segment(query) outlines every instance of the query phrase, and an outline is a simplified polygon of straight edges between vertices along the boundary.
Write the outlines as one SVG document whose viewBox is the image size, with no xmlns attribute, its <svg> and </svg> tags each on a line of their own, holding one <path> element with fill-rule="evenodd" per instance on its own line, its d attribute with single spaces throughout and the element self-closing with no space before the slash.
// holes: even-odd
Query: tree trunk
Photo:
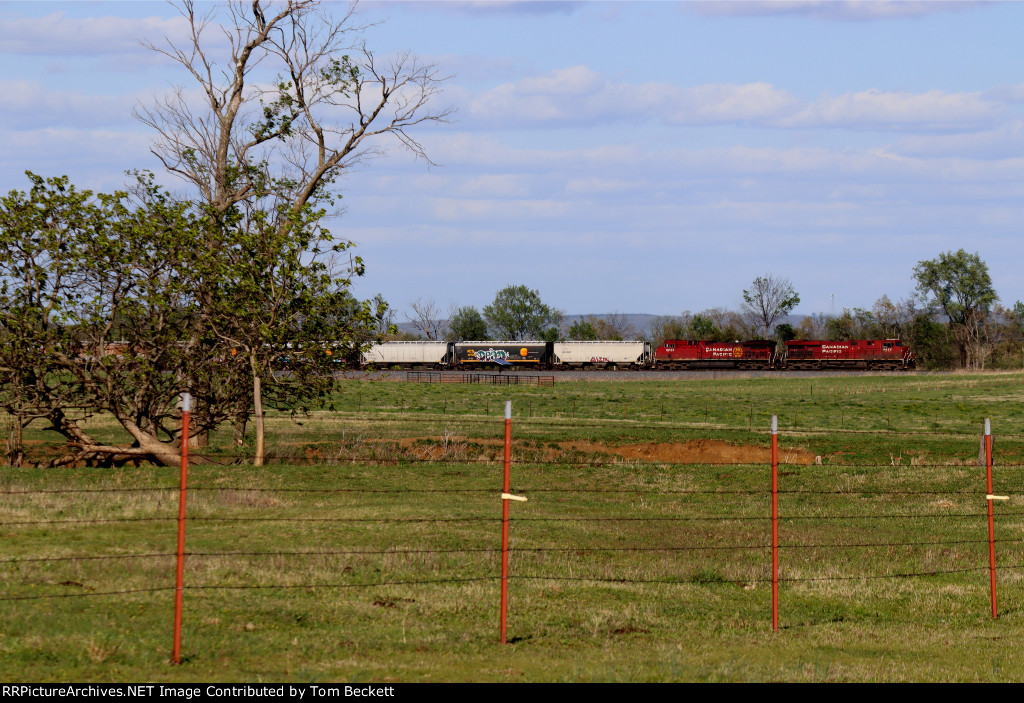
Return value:
<svg viewBox="0 0 1024 703">
<path fill-rule="evenodd" d="M 189 448 L 202 448 L 209 445 L 209 430 L 205 429 L 199 429 L 194 434 L 190 433 L 189 440 Z M 195 406 L 200 405 L 196 401 Z"/>
<path fill-rule="evenodd" d="M 234 445 L 239 447 L 244 445 L 244 441 L 248 417 L 247 413 L 240 411 L 236 415 L 233 421 L 233 441 Z"/>
<path fill-rule="evenodd" d="M 265 444 L 265 430 L 262 403 L 262 389 L 261 376 L 254 356 L 250 356 L 250 360 L 253 376 L 253 391 L 254 413 L 255 439 L 255 454 L 253 462 L 254 466 L 264 466 Z"/>
<path fill-rule="evenodd" d="M 22 420 L 20 416 L 15 414 L 10 414 L 8 417 L 10 423 L 8 435 L 6 439 L 8 465 L 14 467 L 21 467 L 23 460 Z"/>
</svg>

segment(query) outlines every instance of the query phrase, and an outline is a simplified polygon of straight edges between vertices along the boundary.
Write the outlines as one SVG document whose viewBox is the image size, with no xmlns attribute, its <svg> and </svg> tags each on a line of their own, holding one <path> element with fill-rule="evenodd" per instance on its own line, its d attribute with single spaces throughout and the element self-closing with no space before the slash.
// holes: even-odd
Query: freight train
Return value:
<svg viewBox="0 0 1024 703">
<path fill-rule="evenodd" d="M 721 342 L 678 340 L 665 340 L 661 346 L 653 349 L 651 343 L 642 341 L 474 341 L 452 342 L 435 341 L 389 342 L 373 345 L 361 355 L 363 367 L 391 368 L 477 369 L 510 367 L 550 370 L 614 370 L 618 369 L 653 370 L 911 370 L 915 365 L 913 352 L 898 339 L 839 341 L 817 340 L 797 340 L 786 342 L 781 353 L 773 340 L 750 340 L 742 342 Z"/>
</svg>

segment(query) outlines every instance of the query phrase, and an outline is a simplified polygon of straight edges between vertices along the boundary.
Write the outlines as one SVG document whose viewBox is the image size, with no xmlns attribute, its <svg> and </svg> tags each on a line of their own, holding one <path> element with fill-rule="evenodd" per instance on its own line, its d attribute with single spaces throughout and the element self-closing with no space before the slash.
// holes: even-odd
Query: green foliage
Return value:
<svg viewBox="0 0 1024 703">
<path fill-rule="evenodd" d="M 915 355 L 917 367 L 924 370 L 952 368 L 956 364 L 957 356 L 955 350 L 951 345 L 950 335 L 947 326 L 935 321 L 930 314 L 922 313 L 915 317 L 911 322 L 906 340 Z"/>
<path fill-rule="evenodd" d="M 788 341 L 796 339 L 797 333 L 794 327 L 787 323 L 783 323 L 776 326 L 774 330 L 773 338 L 783 344 Z"/>
<path fill-rule="evenodd" d="M 145 458 L 171 463 L 177 455 L 179 392 L 188 391 L 194 395 L 193 432 L 208 431 L 228 419 L 244 418 L 260 406 L 264 392 L 273 407 L 300 410 L 330 393 L 336 361 L 358 354 L 359 346 L 376 337 L 374 327 L 387 304 L 355 301 L 348 289 L 352 275 L 361 274 L 362 264 L 355 258 L 343 276 L 323 261 L 347 250 L 349 243 L 336 244 L 319 224 L 323 213 L 308 206 L 297 211 L 283 204 L 275 209 L 234 210 L 214 224 L 206 209 L 175 200 L 155 186 L 151 174 L 139 174 L 132 190 L 103 195 L 77 191 L 65 177 L 45 179 L 30 173 L 30 191 L 13 191 L 0 201 L 0 405 L 24 425 L 41 419 L 72 443 L 73 452 L 54 461 L 110 463 Z M 81 422 L 103 411 L 114 416 L 131 438 L 131 446 L 107 446 L 88 434 Z M 287 358 L 288 372 L 274 372 Z"/>
<path fill-rule="evenodd" d="M 693 316 L 689 326 L 690 338 L 696 340 L 712 340 L 719 334 L 720 330 L 711 317 L 699 313 Z"/>
<path fill-rule="evenodd" d="M 554 326 L 556 338 L 561 315 L 558 311 L 544 304 L 538 292 L 523 285 L 513 285 L 498 291 L 492 304 L 484 307 L 483 315 L 495 337 L 508 340 L 543 339 L 551 335 L 551 328 Z"/>
<path fill-rule="evenodd" d="M 0 387 L 0 405 L 26 423 L 39 418 L 76 445 L 86 459 L 102 461 L 114 456 L 147 455 L 176 436 L 174 404 L 188 377 L 196 379 L 190 390 L 201 396 L 214 392 L 207 376 L 201 370 L 214 354 L 208 338 L 198 338 L 192 347 L 182 346 L 183 331 L 198 321 L 195 295 L 203 230 L 201 221 L 155 186 L 150 175 L 140 174 L 133 190 L 101 195 L 75 189 L 65 177 L 47 179 L 28 173 L 32 186 L 28 192 L 12 191 L 0 201 Z M 138 447 L 124 450 L 102 447 L 82 430 L 81 420 L 99 412 L 109 412 L 119 419 Z M 197 417 L 199 427 L 216 420 Z"/>
<path fill-rule="evenodd" d="M 998 299 L 986 266 L 977 253 L 971 254 L 961 249 L 955 252 L 943 252 L 936 259 L 920 261 L 913 271 L 918 290 L 923 296 L 932 295 L 936 303 L 952 324 L 969 326 L 976 315 L 987 313 Z"/>
<path fill-rule="evenodd" d="M 575 341 L 592 341 L 601 339 L 595 326 L 590 318 L 576 320 L 570 327 L 568 333 L 568 339 Z"/>
<path fill-rule="evenodd" d="M 982 367 L 986 356 L 987 318 L 998 297 L 993 287 L 987 266 L 976 253 L 972 255 L 962 249 L 955 252 L 943 252 L 936 259 L 920 261 L 913 271 L 918 290 L 922 296 L 932 296 L 934 303 L 948 319 L 950 327 L 960 349 L 960 362 L 963 367 Z"/>
<path fill-rule="evenodd" d="M 447 341 L 484 341 L 489 340 L 487 325 L 480 313 L 474 306 L 463 306 L 456 311 L 449 321 Z"/>
<path fill-rule="evenodd" d="M 1012 312 L 1016 315 L 1018 319 L 1024 321 L 1024 302 L 1018 300 L 1013 304 Z"/>
<path fill-rule="evenodd" d="M 559 341 L 562 337 L 559 327 L 550 327 L 545 330 L 542 330 L 538 338 L 540 341 L 551 342 Z"/>
<path fill-rule="evenodd" d="M 827 339 L 835 341 L 876 338 L 882 336 L 878 330 L 873 312 L 859 308 L 853 309 L 844 309 L 841 315 L 827 318 L 825 325 Z"/>
</svg>

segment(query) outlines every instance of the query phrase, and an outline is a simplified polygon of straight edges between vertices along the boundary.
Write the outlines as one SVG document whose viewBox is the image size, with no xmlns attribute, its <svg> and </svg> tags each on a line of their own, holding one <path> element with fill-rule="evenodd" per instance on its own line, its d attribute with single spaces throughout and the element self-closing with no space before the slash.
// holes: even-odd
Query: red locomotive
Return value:
<svg viewBox="0 0 1024 703">
<path fill-rule="evenodd" d="M 887 339 L 883 340 L 862 340 L 840 341 L 816 340 L 796 340 L 786 342 L 786 355 L 779 368 L 792 370 L 803 369 L 856 369 L 907 370 L 913 368 L 915 364 L 913 353 L 899 339 Z"/>
<path fill-rule="evenodd" d="M 741 369 L 766 370 L 776 367 L 776 342 L 769 340 L 750 340 L 742 342 L 712 342 L 700 340 L 694 341 L 673 339 L 665 341 L 655 352 L 654 367 L 660 369 Z"/>
</svg>

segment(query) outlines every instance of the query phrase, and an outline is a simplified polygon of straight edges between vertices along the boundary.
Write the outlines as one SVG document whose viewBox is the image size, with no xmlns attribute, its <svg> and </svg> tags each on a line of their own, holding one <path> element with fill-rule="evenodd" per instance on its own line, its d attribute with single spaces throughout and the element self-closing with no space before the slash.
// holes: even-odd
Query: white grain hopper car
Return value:
<svg viewBox="0 0 1024 703">
<path fill-rule="evenodd" d="M 557 369 L 577 368 L 581 369 L 592 368 L 600 369 L 611 368 L 648 368 L 652 361 L 652 351 L 650 342 L 636 341 L 567 341 L 553 343 L 551 366 Z"/>
<path fill-rule="evenodd" d="M 442 368 L 447 366 L 451 360 L 453 344 L 445 341 L 393 341 L 380 344 L 375 344 L 362 353 L 362 362 L 364 366 L 371 365 L 383 368 L 398 367 L 410 368 L 417 367 L 431 367 Z"/>
</svg>

